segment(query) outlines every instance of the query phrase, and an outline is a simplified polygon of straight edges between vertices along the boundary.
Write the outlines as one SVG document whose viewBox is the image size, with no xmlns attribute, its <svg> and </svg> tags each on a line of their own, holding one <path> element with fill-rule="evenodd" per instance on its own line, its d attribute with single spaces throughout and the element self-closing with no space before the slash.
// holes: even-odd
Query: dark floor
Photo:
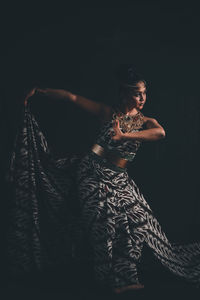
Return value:
<svg viewBox="0 0 200 300">
<path fill-rule="evenodd" d="M 131 299 L 167 299 L 171 300 L 175 299 L 200 300 L 200 289 L 195 288 L 194 286 L 176 278 L 172 275 L 161 271 L 156 274 L 146 272 L 142 282 L 143 282 L 145 286 L 144 290 L 127 292 L 120 295 L 114 295 L 107 289 L 98 286 L 94 283 L 93 279 L 86 274 L 78 274 L 66 277 L 64 273 L 58 275 L 54 272 L 50 273 L 32 276 L 31 278 L 8 278 L 1 281 L 6 283 L 2 287 L 0 297 L 1 300 L 27 299 L 58 300 L 62 299 L 73 300 L 81 300 L 90 299 L 94 300 L 107 299 L 124 299 L 122 300 Z"/>
<path fill-rule="evenodd" d="M 58 299 L 80 300 L 84 299 L 124 299 L 122 300 L 131 299 L 178 299 L 189 299 L 193 300 L 200 299 L 199 291 L 193 288 L 185 287 L 178 286 L 164 282 L 153 281 L 149 281 L 144 290 L 137 292 L 127 292 L 123 294 L 115 296 L 108 292 L 102 290 L 86 289 L 81 288 L 78 284 L 72 291 L 71 287 L 67 288 L 67 284 L 65 288 L 55 288 L 51 286 L 45 289 L 32 288 L 12 286 L 8 288 L 2 288 L 0 296 L 0 299 L 4 300 L 9 299 L 41 299 L 45 300 Z"/>
</svg>

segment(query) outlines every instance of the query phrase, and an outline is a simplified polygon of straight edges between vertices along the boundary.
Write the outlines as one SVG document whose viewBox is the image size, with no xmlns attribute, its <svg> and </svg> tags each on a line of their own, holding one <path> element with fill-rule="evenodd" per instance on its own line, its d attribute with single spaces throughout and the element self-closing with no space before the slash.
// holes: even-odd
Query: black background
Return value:
<svg viewBox="0 0 200 300">
<path fill-rule="evenodd" d="M 113 104 L 118 100 L 118 86 L 114 74 L 115 67 L 122 63 L 133 63 L 147 80 L 148 96 L 143 112 L 147 116 L 156 118 L 166 131 L 165 139 L 150 143 L 144 142 L 130 169 L 130 173 L 140 188 L 161 224 L 163 229 L 171 241 L 188 242 L 199 239 L 199 157 L 200 143 L 199 132 L 200 126 L 199 72 L 200 68 L 199 11 L 197 2 L 190 3 L 157 1 L 133 1 L 126 5 L 90 5 L 66 2 L 62 7 L 59 3 L 49 4 L 32 4 L 6 3 L 1 11 L 1 119 L 2 150 L 1 161 L 2 179 L 4 177 L 21 113 L 24 91 L 34 85 L 42 87 L 64 88 L 97 101 Z M 42 97 L 33 97 L 32 107 L 40 125 L 46 136 L 50 146 L 56 155 L 64 157 L 67 152 L 77 148 L 81 151 L 88 149 L 97 132 L 98 124 L 94 118 L 66 101 L 56 101 Z M 2 225 L 6 225 L 6 188 L 3 188 L 4 194 L 2 198 Z"/>
</svg>

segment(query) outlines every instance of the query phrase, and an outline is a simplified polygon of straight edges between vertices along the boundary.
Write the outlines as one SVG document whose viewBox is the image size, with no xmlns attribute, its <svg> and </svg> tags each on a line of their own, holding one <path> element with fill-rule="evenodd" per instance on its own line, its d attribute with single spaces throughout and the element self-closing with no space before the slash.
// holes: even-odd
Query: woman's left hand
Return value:
<svg viewBox="0 0 200 300">
<path fill-rule="evenodd" d="M 111 138 L 114 140 L 118 141 L 122 140 L 124 135 L 122 131 L 120 129 L 119 124 L 119 120 L 115 120 L 113 123 L 113 126 L 114 134 Z"/>
</svg>

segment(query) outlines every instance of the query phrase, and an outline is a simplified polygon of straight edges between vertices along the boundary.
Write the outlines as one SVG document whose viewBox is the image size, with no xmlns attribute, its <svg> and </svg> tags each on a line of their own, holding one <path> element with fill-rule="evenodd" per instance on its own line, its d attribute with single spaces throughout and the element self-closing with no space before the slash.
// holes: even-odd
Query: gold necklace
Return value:
<svg viewBox="0 0 200 300">
<path fill-rule="evenodd" d="M 140 129 L 144 123 L 144 116 L 139 110 L 138 113 L 135 115 L 131 115 L 123 114 L 122 112 L 116 113 L 113 114 L 113 120 L 118 120 L 120 128 L 123 133 L 127 132 L 131 132 L 135 129 Z"/>
</svg>

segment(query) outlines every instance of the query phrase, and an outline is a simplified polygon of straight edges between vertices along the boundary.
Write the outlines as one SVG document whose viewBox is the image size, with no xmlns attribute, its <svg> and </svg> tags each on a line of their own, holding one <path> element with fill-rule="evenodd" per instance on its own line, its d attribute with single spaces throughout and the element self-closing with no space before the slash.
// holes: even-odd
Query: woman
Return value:
<svg viewBox="0 0 200 300">
<path fill-rule="evenodd" d="M 133 160 L 142 141 L 155 141 L 165 137 L 165 130 L 155 119 L 144 116 L 141 112 L 146 101 L 146 81 L 134 72 L 133 67 L 129 66 L 123 70 L 120 76 L 120 99 L 118 107 L 113 108 L 102 103 L 98 103 L 65 90 L 34 88 L 25 98 L 25 107 L 28 103 L 28 99 L 37 92 L 41 94 L 59 99 L 67 99 L 86 110 L 96 115 L 102 122 L 102 127 L 93 147 L 78 163 L 75 173 L 75 182 L 77 190 L 76 196 L 80 202 L 81 221 L 82 233 L 87 239 L 91 253 L 91 258 L 93 262 L 94 272 L 97 281 L 110 286 L 115 293 L 120 293 L 131 289 L 136 290 L 145 287 L 138 281 L 137 266 L 140 260 L 143 243 L 147 244 L 161 263 L 174 273 L 187 280 L 198 284 L 200 280 L 200 243 L 195 243 L 187 246 L 173 245 L 167 239 L 153 213 L 134 181 L 129 177 L 126 168 L 128 163 Z"/>
</svg>

